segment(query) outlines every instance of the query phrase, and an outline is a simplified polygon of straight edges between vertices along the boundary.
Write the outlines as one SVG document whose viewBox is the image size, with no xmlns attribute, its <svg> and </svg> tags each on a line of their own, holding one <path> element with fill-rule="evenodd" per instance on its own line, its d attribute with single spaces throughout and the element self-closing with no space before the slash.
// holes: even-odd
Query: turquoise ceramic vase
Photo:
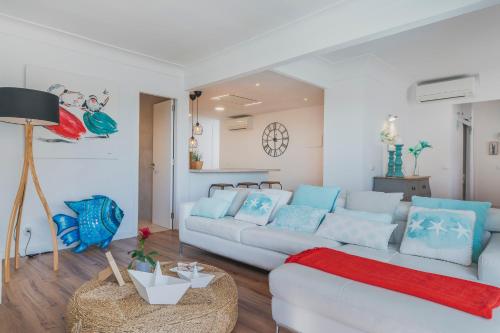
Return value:
<svg viewBox="0 0 500 333">
<path fill-rule="evenodd" d="M 403 160 L 402 159 L 402 150 L 404 145 L 402 144 L 396 144 L 395 147 L 395 160 L 394 177 L 404 177 L 404 175 L 402 171 Z"/>
<path fill-rule="evenodd" d="M 386 177 L 394 177 L 395 167 L 395 151 L 393 150 L 389 150 L 388 153 L 388 167 Z"/>
</svg>

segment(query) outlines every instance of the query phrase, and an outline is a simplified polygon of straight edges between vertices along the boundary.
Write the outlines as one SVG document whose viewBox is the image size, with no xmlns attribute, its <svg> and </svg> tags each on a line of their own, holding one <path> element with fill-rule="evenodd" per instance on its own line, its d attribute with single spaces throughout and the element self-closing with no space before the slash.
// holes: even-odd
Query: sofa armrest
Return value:
<svg viewBox="0 0 500 333">
<path fill-rule="evenodd" d="M 487 245 L 481 254 L 479 258 L 478 265 L 478 274 L 479 280 L 489 284 L 500 286 L 500 233 L 493 233 Z"/>
<path fill-rule="evenodd" d="M 195 202 L 187 202 L 181 204 L 179 212 L 179 220 L 178 218 L 179 226 L 179 235 L 182 242 L 183 239 L 183 233 L 185 230 L 185 224 L 186 220 L 190 215 L 193 208 L 195 204 Z"/>
</svg>

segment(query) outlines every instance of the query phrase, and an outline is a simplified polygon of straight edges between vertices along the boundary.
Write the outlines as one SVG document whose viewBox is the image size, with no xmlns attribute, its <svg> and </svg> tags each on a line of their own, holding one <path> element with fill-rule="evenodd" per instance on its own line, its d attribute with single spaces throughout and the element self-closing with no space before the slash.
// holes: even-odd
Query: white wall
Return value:
<svg viewBox="0 0 500 333">
<path fill-rule="evenodd" d="M 492 102 L 475 103 L 472 105 L 473 119 L 473 150 L 474 176 L 474 199 L 482 201 L 491 201 L 495 207 L 500 207 L 500 155 L 488 155 L 488 143 L 491 141 L 499 141 L 498 135 L 500 132 L 500 101 L 490 101 Z"/>
<path fill-rule="evenodd" d="M 62 201 L 84 199 L 93 194 L 104 194 L 114 198 L 126 213 L 115 239 L 135 236 L 137 231 L 138 201 L 139 92 L 145 92 L 151 94 L 179 99 L 178 107 L 177 128 L 180 137 L 188 137 L 187 118 L 187 99 L 183 87 L 183 70 L 167 64 L 161 63 L 34 26 L 2 18 L 0 18 L 0 43 L 2 50 L 0 65 L 0 86 L 24 87 L 25 64 L 31 64 L 68 72 L 114 81 L 120 89 L 120 111 L 124 116 L 120 117 L 120 134 L 117 138 L 121 141 L 116 160 L 39 159 L 35 161 L 41 183 L 53 213 L 69 212 Z M 17 188 L 22 161 L 23 147 L 22 127 L 8 124 L 0 123 L 0 145 L 2 152 L 2 158 L 0 162 L 0 221 L 6 222 L 0 224 L 0 245 L 3 254 L 5 232 L 11 208 Z M 41 206 L 34 196 L 34 190 L 30 183 L 23 213 L 23 226 L 31 225 L 34 234 L 29 248 L 30 252 L 51 250 L 51 240 L 48 226 Z M 178 141 L 178 157 L 187 161 L 187 143 Z M 187 164 L 180 164 L 175 174 L 178 179 L 187 179 Z M 177 200 L 182 200 L 187 196 L 182 191 L 182 186 L 178 186 Z M 20 248 L 25 248 L 23 238 Z"/>
<path fill-rule="evenodd" d="M 324 185 L 335 185 L 347 190 L 371 190 L 373 182 L 373 177 L 385 174 L 386 170 L 386 146 L 380 142 L 379 134 L 386 119 L 389 114 L 396 114 L 400 117 L 397 122 L 398 132 L 402 134 L 404 141 L 405 123 L 408 118 L 408 110 L 403 106 L 404 99 L 393 97 L 403 93 L 403 89 L 393 84 L 388 78 L 367 74 L 356 78 L 338 81 L 327 89 L 325 95 L 325 144 Z"/>
<path fill-rule="evenodd" d="M 423 152 L 419 159 L 419 174 L 431 176 L 431 185 L 432 195 L 437 197 L 462 198 L 461 178 L 462 174 L 462 132 L 457 113 L 463 111 L 468 103 L 487 100 L 500 99 L 500 67 L 494 63 L 490 66 L 486 66 L 479 71 L 480 83 L 475 98 L 420 104 L 415 102 L 413 81 L 397 73 L 393 68 L 374 56 L 367 55 L 341 63 L 334 64 L 315 58 L 305 59 L 275 68 L 278 72 L 325 88 L 324 124 L 325 128 L 324 165 L 324 185 L 337 185 L 349 190 L 367 190 L 372 188 L 371 176 L 382 175 L 386 173 L 386 148 L 380 144 L 378 134 L 383 124 L 384 119 L 389 113 L 398 115 L 397 127 L 405 145 L 404 170 L 406 175 L 412 174 L 413 157 L 406 152 L 408 147 L 417 144 L 419 140 L 428 140 L 434 147 Z"/>
<path fill-rule="evenodd" d="M 269 174 L 269 180 L 279 180 L 285 189 L 294 190 L 299 184 L 314 184 L 318 185 L 322 183 L 322 166 L 323 106 L 316 106 L 261 114 L 253 117 L 253 128 L 249 130 L 229 131 L 222 122 L 221 126 L 221 135 L 220 164 L 221 168 L 259 168 L 280 169 L 279 173 L 274 171 Z M 262 147 L 262 134 L 266 126 L 273 122 L 280 122 L 287 128 L 290 138 L 288 148 L 281 157 L 272 157 L 266 154 Z"/>
</svg>

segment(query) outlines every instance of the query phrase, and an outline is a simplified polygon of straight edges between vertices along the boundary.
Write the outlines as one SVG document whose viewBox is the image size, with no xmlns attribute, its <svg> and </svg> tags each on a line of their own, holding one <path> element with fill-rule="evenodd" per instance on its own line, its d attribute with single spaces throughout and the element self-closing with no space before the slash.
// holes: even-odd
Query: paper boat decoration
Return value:
<svg viewBox="0 0 500 333">
<path fill-rule="evenodd" d="M 176 304 L 182 297 L 191 285 L 191 282 L 179 278 L 162 275 L 159 262 L 157 262 L 154 273 L 150 273 L 132 270 L 128 270 L 129 275 L 140 296 L 150 304 Z"/>
<path fill-rule="evenodd" d="M 203 288 L 207 286 L 213 280 L 214 276 L 214 275 L 210 274 L 194 272 L 186 271 L 177 271 L 178 276 L 181 278 L 190 282 L 192 288 Z"/>
</svg>

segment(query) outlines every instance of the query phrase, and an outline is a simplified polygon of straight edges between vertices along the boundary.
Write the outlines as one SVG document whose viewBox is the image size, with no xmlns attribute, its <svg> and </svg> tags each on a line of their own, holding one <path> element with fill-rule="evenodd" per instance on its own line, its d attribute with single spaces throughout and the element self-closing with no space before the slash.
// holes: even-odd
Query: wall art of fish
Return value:
<svg viewBox="0 0 500 333">
<path fill-rule="evenodd" d="M 70 246 L 74 243 L 80 242 L 72 251 L 76 253 L 80 253 L 84 251 L 91 245 L 96 245 L 104 249 L 108 248 L 112 239 L 116 233 L 124 216 L 122 209 L 113 200 L 106 196 L 102 195 L 94 195 L 91 199 L 87 199 L 79 201 L 65 201 L 65 204 L 76 213 L 77 217 L 73 217 L 65 214 L 58 214 L 53 217 L 53 221 L 57 224 L 57 234 L 66 246 Z"/>
</svg>

